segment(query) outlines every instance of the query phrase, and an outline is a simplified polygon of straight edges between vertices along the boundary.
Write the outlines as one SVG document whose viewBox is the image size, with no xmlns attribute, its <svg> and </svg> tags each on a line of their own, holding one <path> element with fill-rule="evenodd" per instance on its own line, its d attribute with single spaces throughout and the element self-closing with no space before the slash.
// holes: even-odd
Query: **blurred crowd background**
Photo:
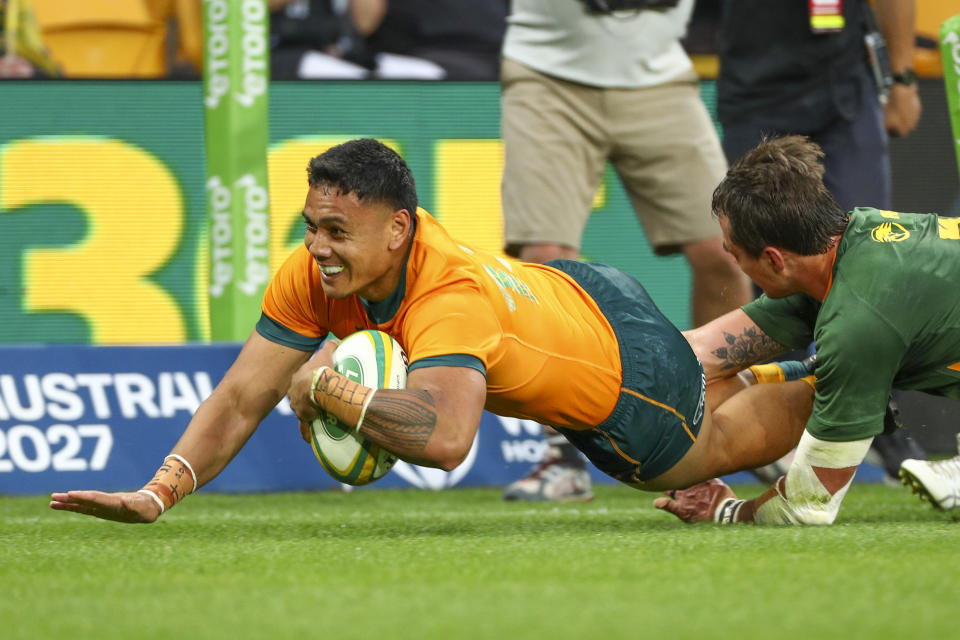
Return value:
<svg viewBox="0 0 960 640">
<path fill-rule="evenodd" d="M 271 70 L 273 79 L 397 79 L 498 80 L 499 56 L 510 0 L 268 0 L 271 13 Z M 203 51 L 202 0 L 0 0 L 3 13 L 0 76 L 20 78 L 144 78 L 200 79 Z M 920 77 L 938 76 L 942 70 L 935 37 L 942 21 L 960 9 L 955 0 L 917 0 L 917 46 L 914 67 Z M 698 0 L 684 43 L 702 78 L 716 76 L 716 31 L 722 0 Z"/>
<path fill-rule="evenodd" d="M 497 144 L 500 110 L 495 96 L 511 0 L 270 0 L 270 63 L 276 101 L 271 103 L 273 153 L 299 168 L 311 142 L 298 140 L 307 131 L 331 133 L 327 118 L 337 118 L 336 131 L 373 131 L 384 137 L 405 133 L 415 123 L 429 123 L 431 134 L 445 140 L 428 151 L 409 139 L 406 148 L 425 202 L 450 214 L 450 229 L 460 238 L 459 219 L 492 235 L 500 220 L 499 184 L 502 155 Z M 168 199 L 175 212 L 164 217 L 174 248 L 175 223 L 205 229 L 200 103 L 167 99 L 195 91 L 203 71 L 203 13 L 211 3 L 241 0 L 0 0 L 0 80 L 19 81 L 0 90 L 0 150 L 9 142 L 109 133 L 114 146 L 133 141 L 144 148 L 144 163 L 162 157 L 157 166 L 179 180 Z M 915 132 L 889 140 L 894 209 L 960 216 L 960 196 L 937 37 L 942 22 L 960 11 L 958 0 L 916 0 L 914 61 L 924 113 Z M 46 246 L 32 236 L 36 225 L 30 215 L 5 215 L 0 235 L 0 266 L 7 275 L 0 288 L 0 343 L 40 341 L 111 342 L 66 312 L 56 278 L 20 259 L 27 247 Z M 595 216 L 596 244 L 586 237 L 583 256 L 595 251 L 612 264 L 644 262 L 644 279 L 675 321 L 685 322 L 685 300 L 674 305 L 665 290 L 657 290 L 656 260 L 639 257 L 635 235 L 616 233 L 619 223 L 635 228 L 628 199 L 609 181 L 605 216 Z M 697 0 L 683 43 L 701 80 L 703 100 L 715 117 L 720 21 L 726 0 Z M 193 239 L 169 262 L 187 341 L 203 339 L 204 309 L 193 297 Z M 24 209 L 28 203 L 62 201 L 44 177 L 36 177 L 35 194 L 24 187 L 0 189 L 0 210 Z M 431 84 L 432 92 L 394 82 L 391 95 L 403 104 L 383 100 L 378 80 L 465 81 Z M 117 184 L 87 180 L 91 199 L 121 191 Z M 337 91 L 322 94 L 327 110 L 313 108 L 325 87 L 310 80 L 366 80 L 337 84 Z M 292 207 L 283 200 L 283 189 L 271 190 L 271 205 L 295 211 L 301 196 L 298 181 Z M 474 104 L 483 97 L 483 112 L 463 118 L 462 104 Z M 28 169 L 15 180 L 7 162 L 7 185 L 44 173 Z M 114 148 L 103 144 L 102 155 L 77 155 L 85 161 L 103 161 Z M 277 245 L 297 241 L 297 236 L 277 227 Z M 177 82 L 89 82 L 85 80 L 164 80 Z M 76 306 L 96 297 L 77 292 Z M 123 317 L 104 305 L 102 318 Z M 953 407 L 937 406 L 938 416 L 949 416 Z M 438 185 L 455 183 L 465 188 L 445 190 Z M 35 296 L 45 287 L 52 289 L 47 299 Z M 160 207 L 158 194 L 151 191 L 154 207 Z M 45 259 L 43 252 L 33 252 L 31 260 Z M 431 174 L 434 154 L 440 168 Z M 678 270 L 669 261 L 663 273 Z M 109 100 L 100 99 L 106 84 Z M 160 121 L 162 134 L 150 125 Z M 908 422 L 927 422 L 908 415 Z M 78 215 L 77 228 L 87 223 Z"/>
</svg>

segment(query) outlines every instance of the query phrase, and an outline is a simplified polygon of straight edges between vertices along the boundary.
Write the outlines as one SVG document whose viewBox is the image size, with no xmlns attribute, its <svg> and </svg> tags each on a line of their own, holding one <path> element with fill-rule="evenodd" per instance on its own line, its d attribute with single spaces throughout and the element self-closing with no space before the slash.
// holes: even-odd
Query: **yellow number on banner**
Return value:
<svg viewBox="0 0 960 640">
<path fill-rule="evenodd" d="M 0 208 L 10 210 L 35 204 L 62 203 L 74 206 L 86 216 L 88 232 L 82 240 L 72 246 L 24 250 L 24 310 L 30 312 L 68 312 L 82 315 L 91 327 L 91 341 L 97 343 L 180 342 L 187 338 L 181 309 L 169 293 L 149 278 L 165 264 L 178 247 L 183 223 L 183 205 L 179 186 L 169 170 L 156 158 L 144 150 L 123 141 L 86 137 L 15 141 L 0 149 Z M 52 224 L 49 219 L 38 220 L 37 225 Z"/>
<path fill-rule="evenodd" d="M 502 141 L 495 139 L 478 139 L 474 140 L 438 140 L 436 149 L 435 172 L 436 214 L 452 237 L 476 248 L 500 256 L 504 248 L 500 184 L 503 165 Z"/>
<path fill-rule="evenodd" d="M 441 140 L 437 142 L 435 165 L 436 169 L 436 212 L 441 222 L 453 238 L 493 255 L 502 255 L 504 243 L 500 183 L 503 169 L 502 141 L 498 139 L 475 139 L 471 140 Z M 603 207 L 606 202 L 606 187 L 602 184 L 594 195 L 593 208 Z"/>
</svg>

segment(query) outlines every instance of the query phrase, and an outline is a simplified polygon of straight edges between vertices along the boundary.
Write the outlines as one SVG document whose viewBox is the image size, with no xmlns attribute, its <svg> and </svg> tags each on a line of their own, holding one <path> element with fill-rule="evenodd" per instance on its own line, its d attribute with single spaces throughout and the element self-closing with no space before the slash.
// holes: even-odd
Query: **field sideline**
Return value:
<svg viewBox="0 0 960 640">
<path fill-rule="evenodd" d="M 958 612 L 960 520 L 930 508 L 903 489 L 874 484 L 854 484 L 834 527 L 788 528 L 689 526 L 651 508 L 652 495 L 617 486 L 596 486 L 597 500 L 585 505 L 533 505 L 502 502 L 496 489 L 459 489 L 442 492 L 394 490 L 243 495 L 197 494 L 150 526 L 119 525 L 47 510 L 45 498 L 0 498 L 0 638 L 184 638 L 328 638 L 332 639 L 563 638 L 955 638 Z M 738 493 L 755 496 L 760 486 L 740 486 Z"/>
</svg>

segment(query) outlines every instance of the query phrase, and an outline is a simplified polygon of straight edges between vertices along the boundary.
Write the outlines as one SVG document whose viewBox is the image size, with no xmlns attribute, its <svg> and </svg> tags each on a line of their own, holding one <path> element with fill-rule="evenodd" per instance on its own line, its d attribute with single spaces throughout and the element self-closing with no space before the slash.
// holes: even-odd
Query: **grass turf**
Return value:
<svg viewBox="0 0 960 640">
<path fill-rule="evenodd" d="M 787 638 L 946 638 L 956 634 L 960 521 L 930 508 L 902 489 L 855 483 L 834 527 L 791 528 L 688 526 L 652 508 L 652 496 L 621 487 L 597 487 L 594 503 L 573 505 L 503 503 L 494 489 L 459 489 L 438 493 L 412 490 L 192 496 L 153 525 L 121 525 L 48 510 L 45 498 L 1 498 L 0 508 L 0 638 L 331 638 L 336 640 L 390 638 Z M 739 494 L 755 496 L 760 487 L 739 487 Z"/>
</svg>

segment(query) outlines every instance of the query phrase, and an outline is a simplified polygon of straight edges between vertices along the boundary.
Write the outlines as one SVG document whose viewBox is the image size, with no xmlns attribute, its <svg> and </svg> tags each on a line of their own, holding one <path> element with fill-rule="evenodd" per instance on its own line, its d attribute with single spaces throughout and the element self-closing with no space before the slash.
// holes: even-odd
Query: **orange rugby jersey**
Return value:
<svg viewBox="0 0 960 640">
<path fill-rule="evenodd" d="M 593 428 L 610 415 L 617 401 L 622 377 L 618 343 L 611 327 L 592 298 L 569 276 L 550 267 L 493 256 L 454 241 L 433 217 L 418 208 L 415 234 L 403 280 L 392 298 L 396 309 L 389 318 L 372 319 L 357 295 L 341 300 L 328 300 L 321 289 L 319 269 L 304 245 L 298 248 L 285 262 L 267 288 L 262 307 L 264 315 L 297 334 L 317 339 L 331 332 L 340 338 L 362 329 L 379 329 L 394 337 L 406 349 L 412 370 L 420 365 L 445 364 L 443 356 L 472 356 L 483 364 L 487 381 L 486 409 L 499 415 L 532 419 L 546 424 L 577 429 Z"/>
</svg>

